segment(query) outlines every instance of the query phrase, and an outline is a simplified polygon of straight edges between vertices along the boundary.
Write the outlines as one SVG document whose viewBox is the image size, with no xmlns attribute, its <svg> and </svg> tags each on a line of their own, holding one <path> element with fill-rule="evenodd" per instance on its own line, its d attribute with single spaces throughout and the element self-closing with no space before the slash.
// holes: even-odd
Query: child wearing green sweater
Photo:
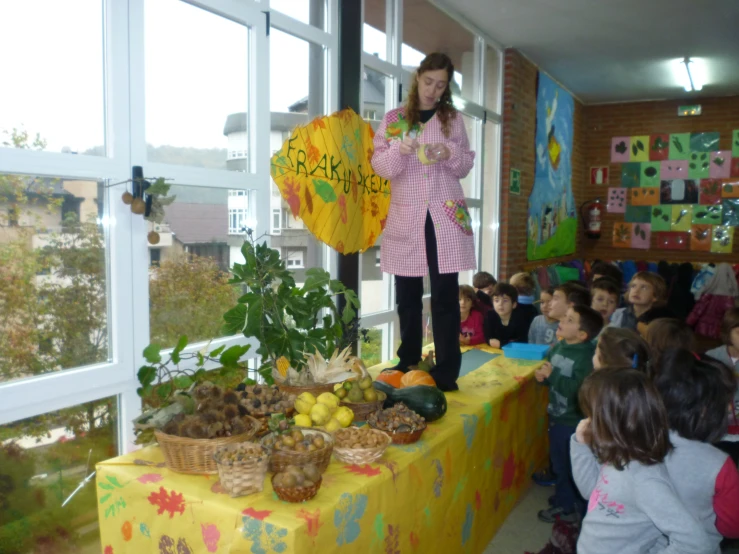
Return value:
<svg viewBox="0 0 739 554">
<path fill-rule="evenodd" d="M 565 317 L 560 323 L 558 333 L 562 340 L 551 348 L 547 357 L 547 361 L 535 374 L 536 380 L 549 388 L 549 399 L 548 412 L 550 417 L 549 428 L 550 457 L 556 478 L 554 499 L 551 507 L 540 511 L 538 515 L 539 519 L 552 524 L 558 516 L 561 521 L 576 522 L 584 513 L 584 501 L 577 493 L 572 474 L 569 449 L 570 439 L 583 416 L 578 404 L 578 395 L 580 387 L 585 379 L 593 370 L 593 358 L 596 348 L 592 341 L 600 332 L 603 326 L 603 318 L 598 312 L 587 306 L 576 305 L 569 308 Z"/>
</svg>

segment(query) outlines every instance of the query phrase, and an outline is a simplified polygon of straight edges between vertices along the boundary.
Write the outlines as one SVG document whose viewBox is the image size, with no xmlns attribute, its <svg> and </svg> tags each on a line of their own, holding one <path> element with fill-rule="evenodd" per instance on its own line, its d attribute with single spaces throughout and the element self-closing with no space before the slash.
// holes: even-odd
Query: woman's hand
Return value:
<svg viewBox="0 0 739 554">
<path fill-rule="evenodd" d="M 419 144 L 417 140 L 413 138 L 406 136 L 401 143 L 399 149 L 401 155 L 406 155 L 413 154 L 419 149 Z"/>
<path fill-rule="evenodd" d="M 589 440 L 591 419 L 587 418 L 580 421 L 576 429 L 575 435 L 578 442 L 582 444 L 589 444 Z"/>
<path fill-rule="evenodd" d="M 492 347 L 495 348 L 501 348 L 501 345 L 499 340 L 497 339 L 490 339 L 488 344 Z"/>
<path fill-rule="evenodd" d="M 427 150 L 426 152 L 429 159 L 436 161 L 444 161 L 449 159 L 450 155 L 450 150 L 445 144 L 441 143 L 433 143 L 426 146 Z"/>
</svg>

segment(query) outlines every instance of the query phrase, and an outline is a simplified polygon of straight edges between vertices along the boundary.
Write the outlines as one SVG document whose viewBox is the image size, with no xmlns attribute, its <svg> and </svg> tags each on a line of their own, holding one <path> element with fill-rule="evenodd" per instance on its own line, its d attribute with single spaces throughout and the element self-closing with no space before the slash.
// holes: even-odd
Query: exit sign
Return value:
<svg viewBox="0 0 739 554">
<path fill-rule="evenodd" d="M 678 106 L 677 116 L 698 116 L 702 114 L 702 105 L 687 105 L 685 106 Z"/>
</svg>

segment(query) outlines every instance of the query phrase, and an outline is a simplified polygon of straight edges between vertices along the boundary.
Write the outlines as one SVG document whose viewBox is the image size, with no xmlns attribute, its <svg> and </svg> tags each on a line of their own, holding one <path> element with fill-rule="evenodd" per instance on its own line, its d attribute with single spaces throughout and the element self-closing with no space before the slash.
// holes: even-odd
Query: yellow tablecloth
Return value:
<svg viewBox="0 0 739 554">
<path fill-rule="evenodd" d="M 332 460 L 316 498 L 304 504 L 284 503 L 275 497 L 268 479 L 262 493 L 232 499 L 219 488 L 218 476 L 192 476 L 178 474 L 165 469 L 160 449 L 154 446 L 97 464 L 97 486 L 103 554 L 137 553 L 189 554 L 202 553 L 259 554 L 312 552 L 411 553 L 480 553 L 484 549 L 528 485 L 530 473 L 546 459 L 546 392 L 532 378 L 539 363 L 497 357 L 459 380 L 460 391 L 448 394 L 448 412 L 440 421 L 430 424 L 418 444 L 390 447 L 380 462 L 359 467 Z"/>
</svg>

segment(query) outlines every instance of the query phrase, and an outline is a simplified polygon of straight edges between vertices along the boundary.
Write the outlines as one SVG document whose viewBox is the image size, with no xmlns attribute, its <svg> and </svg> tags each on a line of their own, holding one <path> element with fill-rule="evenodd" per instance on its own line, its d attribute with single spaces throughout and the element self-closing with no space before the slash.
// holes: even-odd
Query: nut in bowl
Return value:
<svg viewBox="0 0 739 554">
<path fill-rule="evenodd" d="M 387 448 L 392 442 L 392 438 L 385 432 L 367 427 L 351 427 L 344 429 L 338 430 L 334 435 L 335 444 L 334 449 L 334 453 L 337 459 L 345 463 L 352 464 L 363 464 L 373 462 L 381 458 Z"/>
<path fill-rule="evenodd" d="M 247 495 L 262 491 L 264 479 L 269 465 L 270 452 L 267 448 L 257 443 L 246 442 L 223 446 L 217 449 L 214 455 L 220 478 L 221 486 L 233 497 Z"/>
<path fill-rule="evenodd" d="M 334 444 L 334 440 L 329 433 L 315 429 L 292 427 L 289 431 L 282 433 L 271 433 L 262 439 L 262 444 L 272 450 L 270 465 L 270 471 L 277 473 L 282 472 L 289 466 L 303 466 L 307 464 L 314 464 L 322 473 L 326 468 L 330 460 Z"/>
<path fill-rule="evenodd" d="M 321 471 L 315 464 L 306 464 L 301 466 L 297 465 L 289 465 L 272 477 L 272 485 L 276 494 L 281 500 L 295 503 L 300 502 L 304 502 L 313 498 L 317 494 L 322 482 Z"/>
<path fill-rule="evenodd" d="M 378 411 L 370 414 L 367 421 L 370 427 L 388 433 L 391 437 L 394 444 L 409 444 L 418 441 L 426 427 L 426 423 L 423 417 L 420 416 L 402 403 L 398 403 L 394 407 Z"/>
</svg>

